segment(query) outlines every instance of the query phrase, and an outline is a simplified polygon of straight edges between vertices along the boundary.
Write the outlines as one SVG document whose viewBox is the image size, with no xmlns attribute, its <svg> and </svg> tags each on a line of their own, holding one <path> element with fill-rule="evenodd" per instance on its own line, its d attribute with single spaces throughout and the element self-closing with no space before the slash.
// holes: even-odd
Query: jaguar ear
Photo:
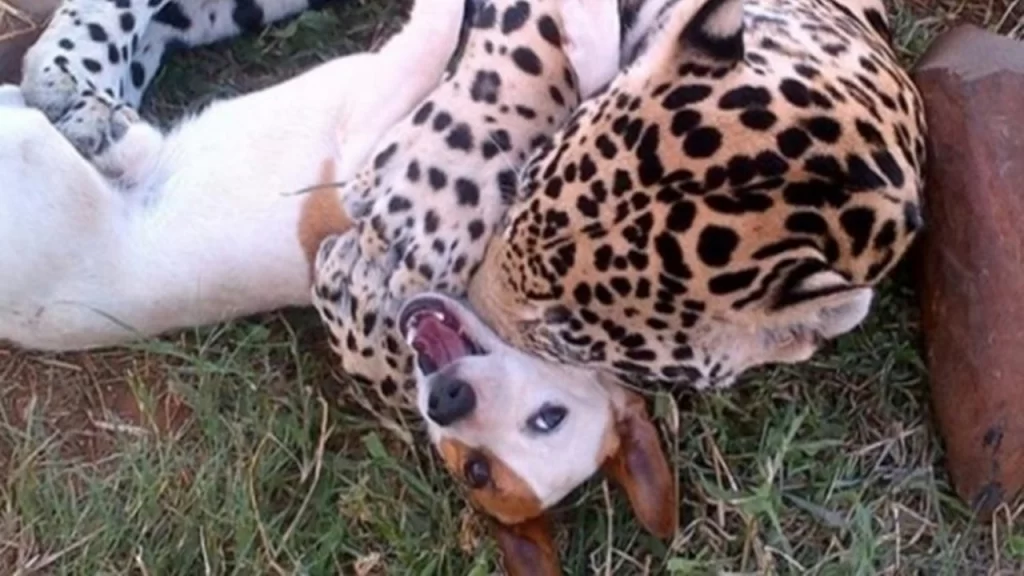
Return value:
<svg viewBox="0 0 1024 576">
<path fill-rule="evenodd" d="M 775 301 L 769 312 L 771 328 L 788 330 L 793 334 L 805 334 L 816 339 L 830 339 L 850 331 L 857 327 L 868 315 L 873 298 L 873 291 L 871 287 L 851 283 L 837 272 L 825 269 L 805 274 L 800 273 L 801 268 L 807 270 L 807 266 L 797 265 L 777 293 Z M 820 269 L 820 262 L 813 266 Z"/>
<path fill-rule="evenodd" d="M 497 545 L 503 556 L 503 567 L 507 576 L 561 576 L 560 563 L 549 520 L 545 514 L 516 525 L 506 525 L 494 520 L 490 520 Z"/>
<path fill-rule="evenodd" d="M 744 58 L 743 33 L 744 29 L 743 12 L 743 0 L 707 0 L 698 3 L 699 7 L 683 28 L 679 36 L 679 43 L 682 50 L 681 54 L 684 58 L 693 54 L 699 54 L 715 60 L 733 63 L 738 62 Z"/>
</svg>

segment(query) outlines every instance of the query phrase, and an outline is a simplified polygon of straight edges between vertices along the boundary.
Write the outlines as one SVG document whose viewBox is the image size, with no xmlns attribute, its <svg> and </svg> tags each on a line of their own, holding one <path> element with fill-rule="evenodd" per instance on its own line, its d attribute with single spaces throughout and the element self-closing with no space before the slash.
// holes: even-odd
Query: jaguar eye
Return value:
<svg viewBox="0 0 1024 576">
<path fill-rule="evenodd" d="M 465 479 L 470 488 L 475 489 L 481 489 L 491 483 L 491 471 L 490 466 L 486 458 L 474 455 L 468 458 L 464 464 L 463 473 Z"/>
<path fill-rule="evenodd" d="M 551 433 L 560 426 L 568 412 L 564 406 L 548 404 L 544 404 L 527 422 L 528 428 L 536 433 L 545 434 Z"/>
</svg>

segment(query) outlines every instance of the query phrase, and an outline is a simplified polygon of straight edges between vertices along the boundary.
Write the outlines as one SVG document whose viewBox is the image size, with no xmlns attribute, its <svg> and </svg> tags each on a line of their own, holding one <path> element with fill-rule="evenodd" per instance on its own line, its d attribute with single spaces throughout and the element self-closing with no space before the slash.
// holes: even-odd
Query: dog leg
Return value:
<svg viewBox="0 0 1024 576">
<path fill-rule="evenodd" d="M 56 314 L 66 321 L 55 324 L 47 320 L 55 315 L 49 308 L 64 297 L 76 301 L 83 287 L 75 280 L 84 260 L 82 255 L 116 248 L 107 242 L 120 202 L 95 169 L 83 159 L 40 111 L 19 104 L 15 87 L 0 87 L 0 98 L 7 104 L 0 106 L 0 170 L 5 182 L 0 188 L 0 269 L 4 272 L 0 285 L 0 339 L 37 347 L 58 346 L 64 335 L 80 329 L 79 321 L 89 313 L 71 307 Z M 112 279 L 98 271 L 92 284 L 109 288 Z"/>
</svg>

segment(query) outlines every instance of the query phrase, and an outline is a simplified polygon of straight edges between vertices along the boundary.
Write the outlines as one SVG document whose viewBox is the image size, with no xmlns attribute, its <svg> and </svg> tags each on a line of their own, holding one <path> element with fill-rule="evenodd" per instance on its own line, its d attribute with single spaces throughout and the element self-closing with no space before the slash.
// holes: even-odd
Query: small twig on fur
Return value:
<svg viewBox="0 0 1024 576">
<path fill-rule="evenodd" d="M 138 338 L 142 339 L 146 338 L 144 334 L 127 323 L 107 312 L 84 303 L 71 300 L 59 300 L 54 302 L 54 305 L 63 305 L 81 307 L 94 313 L 115 324 L 121 328 L 131 333 Z"/>
<path fill-rule="evenodd" d="M 300 189 L 296 191 L 282 193 L 282 196 L 288 197 L 301 195 L 313 192 L 322 189 L 327 189 L 342 188 L 347 182 L 330 182 L 328 183 L 318 184 Z"/>
</svg>

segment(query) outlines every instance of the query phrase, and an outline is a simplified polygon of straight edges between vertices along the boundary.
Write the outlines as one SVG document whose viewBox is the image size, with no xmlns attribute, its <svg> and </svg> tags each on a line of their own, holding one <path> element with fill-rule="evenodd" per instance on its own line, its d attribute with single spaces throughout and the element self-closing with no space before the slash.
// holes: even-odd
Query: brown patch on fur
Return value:
<svg viewBox="0 0 1024 576">
<path fill-rule="evenodd" d="M 642 396 L 627 391 L 626 403 L 616 416 L 615 430 L 605 436 L 613 436 L 615 441 L 605 440 L 609 456 L 601 465 L 603 472 L 624 490 L 635 514 L 644 528 L 659 538 L 669 539 L 674 533 L 678 522 L 678 497 L 674 477 L 660 442 L 658 432 L 650 420 Z"/>
<path fill-rule="evenodd" d="M 491 480 L 487 486 L 469 491 L 469 498 L 476 507 L 502 524 L 511 525 L 519 524 L 541 516 L 544 511 L 540 500 L 527 483 L 504 463 L 486 450 L 472 448 L 454 439 L 444 439 L 438 447 L 439 452 L 450 472 L 458 478 L 463 478 L 463 469 L 470 456 L 486 458 L 490 468 Z"/>
<path fill-rule="evenodd" d="M 493 532 L 498 546 L 502 553 L 504 570 L 508 576 L 557 576 L 561 574 L 560 561 L 547 516 L 541 516 L 516 525 L 509 526 L 492 521 Z"/>
<path fill-rule="evenodd" d="M 309 192 L 302 206 L 299 220 L 298 231 L 299 242 L 306 256 L 312 281 L 316 256 L 320 245 L 325 238 L 331 235 L 344 233 L 352 227 L 353 223 L 340 203 L 338 188 L 330 185 L 335 182 L 335 164 L 333 160 L 325 160 L 322 164 L 317 186 L 324 186 Z"/>
</svg>

